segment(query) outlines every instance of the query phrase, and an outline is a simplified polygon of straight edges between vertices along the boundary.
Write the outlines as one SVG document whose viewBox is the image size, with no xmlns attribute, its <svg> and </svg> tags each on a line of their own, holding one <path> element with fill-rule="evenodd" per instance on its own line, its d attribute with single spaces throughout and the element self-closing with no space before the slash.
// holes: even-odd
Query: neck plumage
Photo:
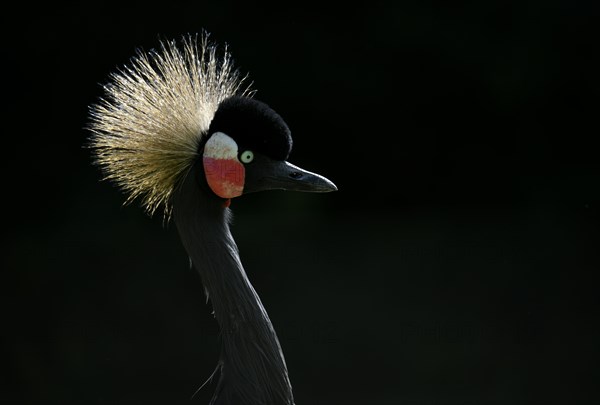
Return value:
<svg viewBox="0 0 600 405">
<path fill-rule="evenodd" d="M 212 303 L 215 317 L 220 326 L 222 350 L 219 366 L 221 375 L 210 405 L 293 405 L 293 395 L 282 350 L 266 311 L 246 274 L 240 261 L 237 246 L 229 230 L 230 210 L 224 206 L 223 201 L 210 192 L 206 185 L 199 165 L 195 164 L 176 194 L 173 203 L 173 214 L 181 239 L 194 267 L 199 271 L 208 296 Z"/>
</svg>

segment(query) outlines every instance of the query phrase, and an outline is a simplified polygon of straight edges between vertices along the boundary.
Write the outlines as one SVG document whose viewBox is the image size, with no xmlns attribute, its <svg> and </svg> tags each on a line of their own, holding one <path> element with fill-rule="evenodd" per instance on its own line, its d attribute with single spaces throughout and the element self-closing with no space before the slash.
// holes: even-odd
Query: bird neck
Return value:
<svg viewBox="0 0 600 405">
<path fill-rule="evenodd" d="M 242 405 L 268 404 L 273 405 L 293 405 L 293 396 L 285 362 L 278 339 L 266 311 L 245 272 L 240 260 L 237 247 L 229 229 L 230 211 L 224 204 L 222 199 L 212 193 L 205 182 L 200 165 L 196 164 L 189 173 L 174 197 L 173 214 L 183 244 L 190 257 L 193 267 L 199 271 L 207 294 L 212 303 L 215 317 L 220 326 L 222 349 L 220 363 L 221 375 L 211 405 L 236 403 Z"/>
</svg>

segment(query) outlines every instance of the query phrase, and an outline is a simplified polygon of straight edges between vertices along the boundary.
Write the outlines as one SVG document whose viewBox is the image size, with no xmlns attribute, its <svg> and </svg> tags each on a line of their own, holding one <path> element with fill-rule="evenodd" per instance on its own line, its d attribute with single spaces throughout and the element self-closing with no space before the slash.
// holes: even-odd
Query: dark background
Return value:
<svg viewBox="0 0 600 405">
<path fill-rule="evenodd" d="M 598 54 L 598 13 L 587 2 L 566 1 L 374 2 L 327 9 L 326 2 L 259 6 L 250 2 L 183 2 L 65 5 L 22 4 L 3 13 L 4 119 L 2 173 L 5 242 L 2 257 L 4 370 L 0 402 L 8 404 L 207 404 L 212 386 L 190 401 L 190 396 L 211 373 L 218 357 L 217 331 L 198 276 L 190 270 L 174 224 L 163 226 L 160 217 L 148 218 L 136 204 L 122 208 L 123 194 L 101 179 L 84 145 L 88 106 L 97 100 L 109 73 L 126 63 L 137 48 L 152 49 L 162 39 L 207 29 L 217 43 L 227 42 L 240 70 L 249 73 L 258 97 L 283 115 L 295 136 L 291 161 L 333 179 L 341 191 L 326 195 L 267 193 L 245 196 L 232 202 L 236 217 L 233 229 L 247 270 L 276 327 L 285 351 L 297 404 L 590 404 L 600 400 L 597 378 L 600 339 L 597 284 L 600 200 L 597 136 L 600 89 Z"/>
</svg>

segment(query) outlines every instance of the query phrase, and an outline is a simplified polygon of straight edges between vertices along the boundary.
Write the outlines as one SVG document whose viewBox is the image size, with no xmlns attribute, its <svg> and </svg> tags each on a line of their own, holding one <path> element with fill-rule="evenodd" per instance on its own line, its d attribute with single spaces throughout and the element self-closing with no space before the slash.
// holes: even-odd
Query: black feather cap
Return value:
<svg viewBox="0 0 600 405">
<path fill-rule="evenodd" d="M 211 135 L 217 132 L 222 132 L 233 138 L 241 150 L 252 150 L 263 154 L 275 160 L 287 160 L 292 148 L 292 140 L 291 133 L 287 125 L 280 115 L 263 102 L 247 97 L 234 96 L 226 99 L 220 103 L 207 133 Z"/>
</svg>

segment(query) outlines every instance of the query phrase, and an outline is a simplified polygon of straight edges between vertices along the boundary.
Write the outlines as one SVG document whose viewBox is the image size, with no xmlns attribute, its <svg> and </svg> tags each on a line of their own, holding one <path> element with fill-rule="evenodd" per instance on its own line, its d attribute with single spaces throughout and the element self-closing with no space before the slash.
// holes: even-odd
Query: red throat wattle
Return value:
<svg viewBox="0 0 600 405">
<path fill-rule="evenodd" d="M 209 186 L 214 193 L 220 197 L 225 198 L 231 198 L 240 196 L 243 192 L 245 173 L 245 167 L 236 159 L 217 159 L 208 157 L 204 157 L 203 162 L 206 178 Z"/>
</svg>

